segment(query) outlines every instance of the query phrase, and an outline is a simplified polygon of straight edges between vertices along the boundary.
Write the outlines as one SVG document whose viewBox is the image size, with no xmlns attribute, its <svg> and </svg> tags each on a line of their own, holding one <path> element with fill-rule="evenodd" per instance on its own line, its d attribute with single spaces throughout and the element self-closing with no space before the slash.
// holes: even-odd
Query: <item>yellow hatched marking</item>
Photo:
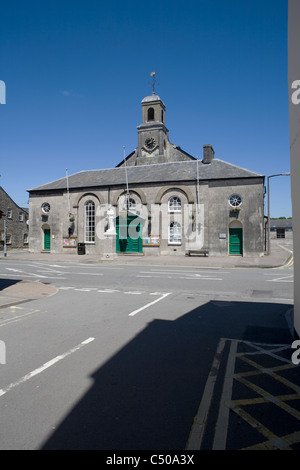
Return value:
<svg viewBox="0 0 300 470">
<path fill-rule="evenodd" d="M 281 408 L 285 411 L 290 414 L 297 419 L 300 420 L 300 412 L 299 412 L 295 409 L 289 405 L 279 399 L 279 397 L 273 395 L 265 391 L 265 390 L 243 378 L 236 377 L 236 379 L 256 392 L 266 399 L 266 401 L 270 402 L 276 405 Z"/>
<path fill-rule="evenodd" d="M 252 375 L 257 375 L 265 373 L 272 376 L 272 377 L 286 386 L 299 393 L 300 393 L 300 387 L 294 384 L 288 380 L 275 373 L 275 371 L 285 370 L 295 368 L 296 366 L 292 364 L 287 364 L 280 366 L 279 366 L 272 368 L 263 368 L 262 366 L 246 357 L 241 356 L 240 359 L 256 368 L 258 371 L 236 374 L 236 377 L 246 377 L 246 373 L 249 378 Z"/>
<path fill-rule="evenodd" d="M 271 441 L 268 441 L 244 448 L 243 450 L 275 450 L 273 449 L 278 447 L 274 447 L 275 443 L 272 439 Z M 300 442 L 300 432 L 296 432 L 291 434 L 283 436 L 284 437 L 280 438 L 289 444 L 289 446 Z M 289 447 L 287 447 L 283 450 L 294 450 Z"/>
<path fill-rule="evenodd" d="M 234 400 L 233 403 L 238 406 L 245 406 L 249 405 L 256 404 L 268 403 L 269 399 L 265 398 L 260 397 L 262 398 L 242 399 L 238 400 Z M 297 394 L 291 394 L 289 395 L 281 395 L 277 397 L 279 400 L 284 401 L 295 400 L 299 400 L 300 396 Z"/>
<path fill-rule="evenodd" d="M 292 450 L 287 442 L 281 438 L 277 436 L 271 431 L 245 411 L 238 407 L 232 409 L 250 425 L 258 431 L 265 437 L 268 439 L 269 444 L 271 440 L 271 445 L 270 449 L 276 449 L 280 448 L 281 449 Z M 273 445 L 272 443 L 273 440 Z"/>
<path fill-rule="evenodd" d="M 270 403 L 274 404 L 300 421 L 300 412 L 288 404 L 287 401 L 300 399 L 300 387 L 299 387 L 275 372 L 292 369 L 296 366 L 290 363 L 286 363 L 282 365 L 271 368 L 267 368 L 262 366 L 258 363 L 248 357 L 247 354 L 254 355 L 264 354 L 276 358 L 275 349 L 265 350 L 257 346 L 253 345 L 254 348 L 257 347 L 257 352 L 247 353 L 240 353 L 236 354 L 236 358 L 238 358 L 255 369 L 250 371 L 234 374 L 235 379 L 246 386 L 253 391 L 260 395 L 260 397 L 231 401 L 231 409 L 265 437 L 268 441 L 259 443 L 255 445 L 244 448 L 244 450 L 272 450 L 276 449 L 289 450 L 294 450 L 289 446 L 300 442 L 300 432 L 296 432 L 286 436 L 278 437 L 261 423 L 243 409 L 241 407 L 243 406 Z M 250 381 L 251 377 L 263 375 L 267 374 L 275 380 L 285 385 L 296 393 L 287 394 L 275 396 Z M 281 358 L 277 356 L 278 359 L 283 359 Z"/>
</svg>

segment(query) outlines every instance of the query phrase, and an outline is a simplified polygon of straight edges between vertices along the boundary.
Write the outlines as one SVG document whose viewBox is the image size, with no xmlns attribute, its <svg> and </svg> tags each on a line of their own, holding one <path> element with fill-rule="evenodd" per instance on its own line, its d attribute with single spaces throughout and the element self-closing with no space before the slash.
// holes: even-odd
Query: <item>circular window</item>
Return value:
<svg viewBox="0 0 300 470">
<path fill-rule="evenodd" d="M 43 203 L 41 207 L 42 211 L 44 214 L 48 214 L 50 210 L 50 204 L 45 202 L 46 203 Z"/>
<path fill-rule="evenodd" d="M 124 201 L 124 209 L 126 210 L 135 209 L 136 207 L 136 202 L 133 198 L 129 198 Z"/>
<path fill-rule="evenodd" d="M 229 202 L 230 206 L 235 208 L 239 207 L 242 203 L 242 199 L 240 195 L 234 194 L 229 198 Z"/>
</svg>

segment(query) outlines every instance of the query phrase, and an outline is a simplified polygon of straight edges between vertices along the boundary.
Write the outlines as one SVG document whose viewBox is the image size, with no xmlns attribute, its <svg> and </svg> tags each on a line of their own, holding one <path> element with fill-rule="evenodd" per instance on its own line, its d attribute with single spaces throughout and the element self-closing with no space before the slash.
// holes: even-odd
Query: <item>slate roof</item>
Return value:
<svg viewBox="0 0 300 470">
<path fill-rule="evenodd" d="M 194 161 L 185 161 L 164 163 L 148 165 L 127 166 L 128 184 L 134 184 L 180 182 L 197 181 L 197 160 Z M 118 185 L 124 185 L 126 181 L 125 165 L 123 167 L 107 169 L 82 171 L 68 176 L 69 189 L 95 187 L 104 187 Z M 198 161 L 198 168 L 199 180 L 208 180 L 264 177 L 263 175 L 223 161 L 215 158 L 210 164 L 205 164 L 201 161 Z M 66 177 L 59 179 L 28 190 L 29 192 L 40 191 L 63 190 L 67 188 Z"/>
<path fill-rule="evenodd" d="M 271 229 L 284 228 L 291 229 L 292 227 L 292 219 L 271 219 L 270 222 L 270 227 Z"/>
</svg>

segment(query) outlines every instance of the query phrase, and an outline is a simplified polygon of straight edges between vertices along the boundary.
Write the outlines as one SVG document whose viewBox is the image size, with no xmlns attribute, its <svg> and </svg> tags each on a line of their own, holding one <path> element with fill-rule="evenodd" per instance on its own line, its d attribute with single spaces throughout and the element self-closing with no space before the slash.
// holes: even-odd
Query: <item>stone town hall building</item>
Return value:
<svg viewBox="0 0 300 470">
<path fill-rule="evenodd" d="M 30 216 L 29 247 L 31 252 L 50 251 L 54 253 L 70 252 L 94 254 L 99 258 L 107 253 L 107 235 L 111 235 L 112 243 L 109 250 L 119 256 L 124 253 L 134 253 L 160 255 L 170 254 L 184 255 L 190 250 L 206 250 L 210 256 L 227 255 L 260 256 L 264 255 L 264 176 L 215 158 L 213 146 L 203 145 L 203 160 L 198 160 L 170 142 L 166 121 L 165 105 L 158 95 L 153 93 L 142 100 L 142 123 L 137 127 L 138 147 L 114 168 L 80 172 L 30 190 L 29 211 Z"/>
</svg>

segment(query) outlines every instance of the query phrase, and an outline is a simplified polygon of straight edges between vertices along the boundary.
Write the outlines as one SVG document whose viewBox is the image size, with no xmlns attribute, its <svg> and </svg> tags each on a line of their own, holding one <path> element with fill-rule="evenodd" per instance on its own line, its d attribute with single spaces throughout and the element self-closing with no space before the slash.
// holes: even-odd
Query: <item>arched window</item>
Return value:
<svg viewBox="0 0 300 470">
<path fill-rule="evenodd" d="M 169 228 L 168 240 L 169 244 L 181 244 L 182 240 L 182 235 L 181 224 L 178 222 L 174 221 L 170 223 Z"/>
<path fill-rule="evenodd" d="M 85 204 L 85 242 L 89 242 L 91 243 L 95 242 L 95 205 L 93 201 L 87 201 Z"/>
<path fill-rule="evenodd" d="M 177 196 L 173 196 L 169 199 L 168 204 L 168 208 L 169 212 L 181 212 L 181 199 Z"/>
<path fill-rule="evenodd" d="M 154 108 L 150 107 L 148 110 L 148 115 L 147 120 L 150 121 L 154 121 Z"/>
</svg>

